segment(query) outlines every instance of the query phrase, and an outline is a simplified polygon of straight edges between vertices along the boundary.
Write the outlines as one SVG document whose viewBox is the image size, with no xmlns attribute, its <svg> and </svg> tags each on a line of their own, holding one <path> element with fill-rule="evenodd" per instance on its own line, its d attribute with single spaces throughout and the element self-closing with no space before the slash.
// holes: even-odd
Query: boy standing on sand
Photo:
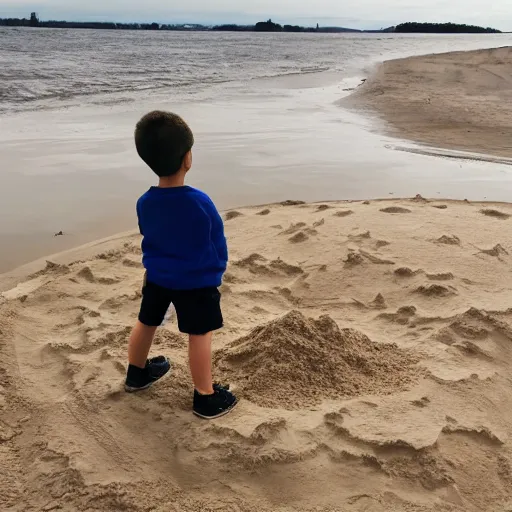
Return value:
<svg viewBox="0 0 512 512">
<path fill-rule="evenodd" d="M 219 288 L 227 265 L 228 254 L 223 222 L 213 203 L 206 194 L 184 184 L 185 177 L 192 165 L 193 134 L 183 119 L 172 113 L 157 111 L 145 115 L 136 126 L 135 141 L 138 154 L 159 178 L 159 185 L 151 188 L 137 201 L 137 212 L 142 241 L 143 263 L 146 270 L 139 318 L 130 338 L 128 351 L 129 363 L 125 386 L 127 393 L 147 389 L 170 371 L 170 361 L 163 356 L 147 359 L 157 327 L 161 325 L 171 304 L 175 307 L 180 331 L 189 335 L 189 352 L 190 368 L 194 385 L 193 412 L 202 418 L 213 419 L 230 412 L 237 403 L 237 399 L 228 389 L 212 382 L 212 332 L 223 327 Z"/>
</svg>

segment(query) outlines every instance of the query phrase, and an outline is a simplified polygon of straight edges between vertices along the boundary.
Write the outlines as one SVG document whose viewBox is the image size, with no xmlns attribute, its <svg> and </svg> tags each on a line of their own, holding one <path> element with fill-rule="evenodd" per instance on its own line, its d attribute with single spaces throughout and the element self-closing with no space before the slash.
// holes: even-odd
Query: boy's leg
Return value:
<svg viewBox="0 0 512 512">
<path fill-rule="evenodd" d="M 190 368 L 195 389 L 202 395 L 210 395 L 214 393 L 212 375 L 212 351 L 211 347 L 212 339 L 212 332 L 202 335 L 189 335 L 189 356 Z"/>
<path fill-rule="evenodd" d="M 212 332 L 223 327 L 223 321 L 220 303 L 221 296 L 217 288 L 204 288 L 196 290 L 176 292 L 173 299 L 178 319 L 178 324 L 180 331 L 189 335 L 189 364 L 195 388 L 193 406 L 193 410 L 196 415 L 206 419 L 214 419 L 230 412 L 237 405 L 237 398 L 226 388 L 212 382 Z"/>
<path fill-rule="evenodd" d="M 170 291 L 149 282 L 145 282 L 142 294 L 143 296 L 138 320 L 130 337 L 128 351 L 129 364 L 125 386 L 125 390 L 129 392 L 140 391 L 149 387 L 169 372 L 170 368 L 170 363 L 168 359 L 162 356 L 150 359 L 148 357 L 156 330 L 163 320 L 171 302 Z"/>
<path fill-rule="evenodd" d="M 137 322 L 130 337 L 128 351 L 129 364 L 139 368 L 145 368 L 149 353 L 157 327 L 147 326 L 138 321 Z"/>
</svg>

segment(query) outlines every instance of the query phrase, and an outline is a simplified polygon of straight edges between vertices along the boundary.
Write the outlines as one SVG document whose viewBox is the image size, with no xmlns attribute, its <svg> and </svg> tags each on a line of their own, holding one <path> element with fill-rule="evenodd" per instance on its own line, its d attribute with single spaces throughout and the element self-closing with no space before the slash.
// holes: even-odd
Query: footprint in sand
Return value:
<svg viewBox="0 0 512 512">
<path fill-rule="evenodd" d="M 300 223 L 293 224 L 288 228 L 281 233 L 279 234 L 286 235 L 290 235 L 295 233 L 305 227 L 306 227 L 306 223 L 302 222 L 298 222 Z"/>
<path fill-rule="evenodd" d="M 119 279 L 102 277 L 96 277 L 93 273 L 90 267 L 86 266 L 79 271 L 76 275 L 81 278 L 90 283 L 97 283 L 106 285 L 110 285 L 115 284 L 120 282 Z"/>
<path fill-rule="evenodd" d="M 389 321 L 394 322 L 400 325 L 406 325 L 416 316 L 417 310 L 415 306 L 404 306 L 399 308 L 396 313 L 384 313 L 380 314 L 378 318 L 381 318 Z"/>
<path fill-rule="evenodd" d="M 441 205 L 432 205 L 432 207 L 438 209 L 443 210 L 448 208 L 448 206 L 443 204 Z"/>
<path fill-rule="evenodd" d="M 332 208 L 331 206 L 324 204 L 318 206 L 316 212 L 321 212 Z"/>
<path fill-rule="evenodd" d="M 355 235 L 348 235 L 348 238 L 352 241 L 359 241 L 366 240 L 371 238 L 371 234 L 370 231 L 366 231 L 366 232 L 359 233 Z"/>
<path fill-rule="evenodd" d="M 443 273 L 427 274 L 426 276 L 429 280 L 438 281 L 445 281 L 452 280 L 454 279 L 454 275 L 449 272 L 445 272 L 447 273 Z"/>
<path fill-rule="evenodd" d="M 500 244 L 496 244 L 492 249 L 486 249 L 480 250 L 480 253 L 486 254 L 495 257 L 499 258 L 502 256 L 507 255 L 509 254 L 507 250 L 503 248 Z"/>
<path fill-rule="evenodd" d="M 374 264 L 389 265 L 395 265 L 395 262 L 394 262 L 390 260 L 383 259 L 373 255 L 365 251 L 361 250 L 360 251 L 361 255 L 367 259 L 372 263 Z"/>
<path fill-rule="evenodd" d="M 420 408 L 424 408 L 428 406 L 430 404 L 430 400 L 425 396 L 420 399 L 412 401 L 411 404 L 415 406 Z"/>
<path fill-rule="evenodd" d="M 339 211 L 333 214 L 333 216 L 342 218 L 345 217 L 352 215 L 354 212 L 351 210 L 341 210 L 343 211 Z"/>
<path fill-rule="evenodd" d="M 384 213 L 395 214 L 402 214 L 411 213 L 411 210 L 405 208 L 393 206 L 394 207 L 389 207 L 381 209 L 380 211 Z"/>
<path fill-rule="evenodd" d="M 364 259 L 362 255 L 358 253 L 354 252 L 349 252 L 345 261 L 344 262 L 346 266 L 353 266 L 362 264 L 364 261 Z"/>
<path fill-rule="evenodd" d="M 270 214 L 271 212 L 271 210 L 269 209 L 265 209 L 261 211 L 256 214 L 256 215 L 265 216 Z"/>
<path fill-rule="evenodd" d="M 127 258 L 126 258 L 122 261 L 122 265 L 126 267 L 135 268 L 143 268 L 143 264 L 139 261 L 134 260 Z"/>
<path fill-rule="evenodd" d="M 314 228 L 319 227 L 325 224 L 325 219 L 322 218 L 322 219 L 314 223 L 313 226 Z"/>
<path fill-rule="evenodd" d="M 243 216 L 243 214 L 237 211 L 229 211 L 225 216 L 225 220 L 227 221 Z"/>
<path fill-rule="evenodd" d="M 481 212 L 480 213 L 486 216 L 498 219 L 503 220 L 509 219 L 512 216 L 494 209 L 483 209 L 479 211 Z"/>
</svg>

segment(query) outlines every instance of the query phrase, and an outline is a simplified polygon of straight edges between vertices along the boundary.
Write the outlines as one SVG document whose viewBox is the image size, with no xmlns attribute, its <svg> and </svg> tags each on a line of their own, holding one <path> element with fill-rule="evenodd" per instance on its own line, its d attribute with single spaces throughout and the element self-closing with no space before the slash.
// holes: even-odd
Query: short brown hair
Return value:
<svg viewBox="0 0 512 512">
<path fill-rule="evenodd" d="M 175 175 L 180 169 L 185 155 L 191 150 L 194 143 L 193 133 L 185 121 L 179 116 L 173 113 L 160 111 L 153 111 L 144 116 L 138 123 L 135 132 L 135 142 L 138 154 L 147 165 L 160 177 Z"/>
</svg>

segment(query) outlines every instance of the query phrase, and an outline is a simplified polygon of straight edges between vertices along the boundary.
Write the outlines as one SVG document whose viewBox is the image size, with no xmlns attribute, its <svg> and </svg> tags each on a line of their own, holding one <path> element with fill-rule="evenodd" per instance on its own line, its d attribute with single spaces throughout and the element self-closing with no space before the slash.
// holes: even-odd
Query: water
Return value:
<svg viewBox="0 0 512 512">
<path fill-rule="evenodd" d="M 257 78 L 330 71 L 349 76 L 360 73 L 364 66 L 388 58 L 410 55 L 505 45 L 511 38 L 507 35 L 473 35 L 435 36 L 379 34 L 274 34 L 191 32 L 142 32 L 0 28 L 0 113 L 92 103 L 132 101 L 138 92 L 145 95 L 166 92 L 181 98 L 206 92 L 215 84 L 245 82 Z"/>
<path fill-rule="evenodd" d="M 404 143 L 382 135 L 378 122 L 341 109 L 336 102 L 383 60 L 411 55 L 511 45 L 511 35 L 429 36 L 222 33 L 140 32 L 0 29 L 0 247 L 0 272 L 42 256 L 137 226 L 133 207 L 137 198 L 155 179 L 136 155 L 133 142 L 133 129 L 140 116 L 154 108 L 174 109 L 185 117 L 195 132 L 194 163 L 189 183 L 207 190 L 221 209 L 293 198 L 311 201 L 416 195 L 474 199 L 507 200 L 512 180 L 512 167 L 495 163 L 437 158 L 393 149 L 404 147 Z M 66 236 L 52 236 L 62 230 Z"/>
</svg>

